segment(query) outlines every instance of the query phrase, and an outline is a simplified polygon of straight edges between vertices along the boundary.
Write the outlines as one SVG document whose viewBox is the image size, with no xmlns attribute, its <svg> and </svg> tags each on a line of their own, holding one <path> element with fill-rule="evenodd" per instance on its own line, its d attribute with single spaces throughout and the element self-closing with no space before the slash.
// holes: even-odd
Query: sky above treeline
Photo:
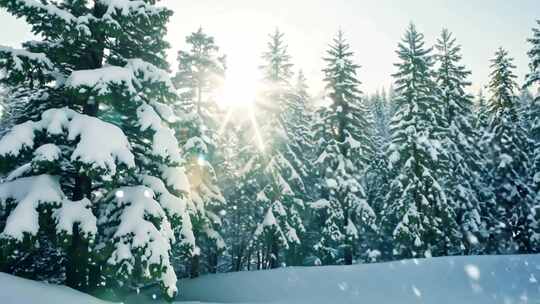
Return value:
<svg viewBox="0 0 540 304">
<path fill-rule="evenodd" d="M 281 0 L 264 1 L 242 0 L 163 0 L 160 5 L 169 6 L 175 13 L 169 24 L 168 40 L 172 46 L 168 53 L 174 71 L 176 52 L 185 46 L 185 37 L 200 26 L 209 34 L 214 36 L 221 49 L 228 57 L 228 66 L 234 74 L 242 73 L 251 78 L 260 77 L 256 68 L 261 64 L 261 54 L 265 51 L 269 34 L 277 27 L 284 33 L 295 68 L 302 68 L 308 78 L 312 93 L 318 93 L 323 87 L 321 70 L 324 65 L 322 58 L 333 37 L 341 27 L 355 52 L 356 62 L 361 65 L 359 77 L 362 82 L 361 89 L 368 94 L 384 87 L 388 88 L 392 82 L 391 74 L 395 72 L 397 46 L 409 22 L 413 21 L 425 36 L 427 46 L 434 44 L 443 27 L 449 28 L 463 48 L 463 63 L 473 72 L 470 80 L 474 83 L 470 91 L 475 92 L 487 83 L 489 72 L 489 61 L 498 47 L 503 46 L 515 58 L 518 80 L 522 82 L 527 71 L 528 58 L 525 54 L 529 48 L 526 39 L 531 36 L 531 28 L 535 26 L 535 19 L 540 19 L 540 0 L 412 0 L 408 1 L 386 0 Z M 0 9 L 0 44 L 19 46 L 21 42 L 32 38 L 29 27 Z"/>
</svg>

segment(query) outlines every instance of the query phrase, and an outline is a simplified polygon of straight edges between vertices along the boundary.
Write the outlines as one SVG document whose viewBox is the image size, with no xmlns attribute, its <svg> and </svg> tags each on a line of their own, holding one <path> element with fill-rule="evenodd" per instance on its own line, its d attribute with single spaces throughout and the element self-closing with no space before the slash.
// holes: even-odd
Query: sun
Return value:
<svg viewBox="0 0 540 304">
<path fill-rule="evenodd" d="M 220 96 L 217 101 L 220 106 L 225 108 L 236 107 L 243 108 L 252 106 L 255 102 L 258 88 L 258 84 L 260 77 L 256 64 L 252 64 L 249 60 L 229 60 L 223 87 L 222 87 Z"/>
<path fill-rule="evenodd" d="M 226 114 L 220 125 L 219 135 L 226 131 L 230 123 L 232 123 L 238 118 L 251 124 L 254 134 L 254 141 L 260 152 L 264 152 L 264 142 L 259 128 L 259 124 L 257 120 L 256 109 L 255 105 L 258 91 L 260 90 L 260 81 L 262 78 L 254 58 L 247 56 L 237 56 L 239 57 L 228 58 L 228 64 L 224 84 L 220 91 L 217 101 L 218 105 L 226 110 Z"/>
</svg>

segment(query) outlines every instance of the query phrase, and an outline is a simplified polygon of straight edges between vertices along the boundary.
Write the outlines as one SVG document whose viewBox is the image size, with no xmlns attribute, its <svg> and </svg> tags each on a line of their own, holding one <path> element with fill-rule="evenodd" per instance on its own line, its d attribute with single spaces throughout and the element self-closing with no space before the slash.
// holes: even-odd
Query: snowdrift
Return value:
<svg viewBox="0 0 540 304">
<path fill-rule="evenodd" d="M 209 275 L 193 280 L 185 280 L 180 283 L 181 296 L 178 303 L 224 303 L 323 304 L 407 304 L 411 303 L 446 304 L 497 304 L 540 303 L 540 255 L 512 256 L 452 257 L 411 260 L 387 263 L 349 266 L 307 267 L 295 267 L 273 270 Z M 0 273 L 0 304 L 111 304 L 68 288 L 31 281 Z M 149 296 L 139 295 L 127 300 L 126 304 L 137 303 L 158 303 Z"/>
<path fill-rule="evenodd" d="M 0 304 L 111 304 L 97 299 L 93 297 L 66 287 L 47 284 L 24 279 L 3 273 L 0 273 Z"/>
<path fill-rule="evenodd" d="M 540 255 L 522 255 L 520 256 L 494 256 L 450 257 L 410 260 L 386 263 L 347 266 L 305 267 L 295 267 L 266 271 L 232 273 L 204 276 L 196 279 L 183 281 L 180 286 L 181 300 L 223 303 L 314 303 L 337 304 L 341 303 L 368 304 L 398 304 L 418 303 L 449 304 L 540 303 Z"/>
</svg>

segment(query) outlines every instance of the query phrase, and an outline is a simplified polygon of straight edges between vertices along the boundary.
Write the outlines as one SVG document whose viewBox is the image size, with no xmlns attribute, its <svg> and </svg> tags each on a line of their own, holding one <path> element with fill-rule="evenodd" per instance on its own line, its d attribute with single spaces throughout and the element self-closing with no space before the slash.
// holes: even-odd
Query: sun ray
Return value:
<svg viewBox="0 0 540 304">
<path fill-rule="evenodd" d="M 262 137 L 260 131 L 255 115 L 253 107 L 254 106 L 250 106 L 249 109 L 250 109 L 249 112 L 250 119 L 254 129 L 255 137 L 257 144 L 258 147 L 261 152 L 264 152 L 264 142 Z"/>
</svg>

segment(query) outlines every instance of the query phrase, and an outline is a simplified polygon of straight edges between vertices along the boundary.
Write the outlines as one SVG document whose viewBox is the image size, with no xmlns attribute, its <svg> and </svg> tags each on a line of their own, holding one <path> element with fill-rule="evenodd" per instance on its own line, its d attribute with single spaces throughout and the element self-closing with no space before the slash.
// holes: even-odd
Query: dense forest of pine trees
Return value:
<svg viewBox="0 0 540 304">
<path fill-rule="evenodd" d="M 344 33 L 340 30 L 329 44 L 324 60 L 325 101 L 319 106 L 308 93 L 306 78 L 287 51 L 286 35 L 277 29 L 269 35 L 267 49 L 261 57 L 262 86 L 255 103 L 239 115 L 217 106 L 218 89 L 227 74 L 227 62 L 214 38 L 201 27 L 186 38 L 187 48 L 178 52 L 176 74 L 171 76 L 164 52 L 169 45 L 163 39 L 171 12 L 148 1 L 95 1 L 91 7 L 84 1 L 65 1 L 60 4 L 21 0 L 0 0 L 0 7 L 27 21 L 40 40 L 23 43 L 23 50 L 0 46 L 0 99 L 2 110 L 0 125 L 0 270 L 25 277 L 59 283 L 106 298 L 119 298 L 142 287 L 159 285 L 169 300 L 177 294 L 177 277 L 195 277 L 201 274 L 292 266 L 366 263 L 416 257 L 481 254 L 532 253 L 540 252 L 540 93 L 540 20 L 529 39 L 530 68 L 524 83 L 518 83 L 511 55 L 500 47 L 491 60 L 489 85 L 475 97 L 470 94 L 469 70 L 462 63 L 462 51 L 457 38 L 445 28 L 432 47 L 412 23 L 398 44 L 393 87 L 369 96 L 361 91 L 363 74 Z"/>
</svg>

